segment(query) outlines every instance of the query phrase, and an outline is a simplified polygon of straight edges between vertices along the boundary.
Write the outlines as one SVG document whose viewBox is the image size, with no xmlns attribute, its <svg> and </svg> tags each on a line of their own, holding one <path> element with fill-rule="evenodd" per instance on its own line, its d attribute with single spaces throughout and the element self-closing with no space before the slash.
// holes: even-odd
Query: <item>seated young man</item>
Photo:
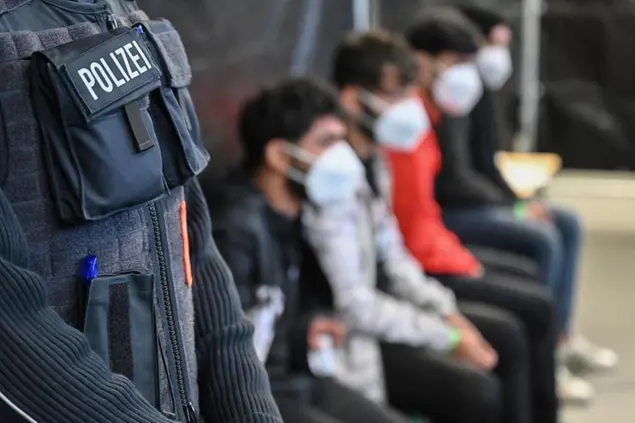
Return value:
<svg viewBox="0 0 635 423">
<path fill-rule="evenodd" d="M 437 196 L 443 207 L 445 222 L 460 235 L 465 242 L 499 248 L 526 255 L 537 261 L 543 283 L 550 288 L 556 302 L 561 343 L 569 358 L 576 358 L 595 367 L 607 367 L 615 362 L 615 353 L 594 347 L 583 341 L 566 343 L 574 293 L 572 273 L 561 271 L 573 262 L 564 259 L 563 254 L 575 261 L 578 251 L 579 228 L 574 219 L 570 213 L 560 209 L 551 216 L 562 222 L 561 229 L 556 229 L 557 225 L 541 219 L 519 220 L 514 218 L 512 191 L 506 186 L 494 163 L 496 127 L 490 89 L 502 86 L 511 71 L 511 60 L 507 49 L 511 32 L 490 14 L 470 8 L 465 8 L 466 13 L 479 20 L 479 27 L 490 27 L 488 33 L 492 33 L 479 49 L 478 40 L 482 38 L 477 32 L 475 39 L 470 23 L 459 19 L 452 21 L 430 20 L 424 21 L 412 28 L 409 34 L 412 46 L 417 50 L 423 69 L 442 69 L 438 72 L 422 73 L 421 81 L 422 92 L 430 113 L 437 116 L 436 129 L 441 150 L 442 165 L 437 181 Z M 593 389 L 587 382 L 571 375 L 563 363 L 558 369 L 560 398 L 566 401 L 587 401 L 593 396 Z M 453 99 L 443 97 L 443 92 L 456 92 L 457 87 L 462 87 L 463 93 L 471 92 L 478 101 L 474 109 L 456 110 L 446 107 Z M 505 266 L 504 260 L 490 260 L 483 261 L 488 271 L 509 271 L 510 263 Z M 478 98 L 476 94 L 482 92 L 481 78 L 485 84 L 484 97 Z M 533 203 L 531 209 L 542 208 L 541 203 Z M 475 64 L 469 61 L 471 54 L 476 56 Z M 557 231 L 566 232 L 564 237 Z"/>
<path fill-rule="evenodd" d="M 511 29 L 501 16 L 488 10 L 467 6 L 460 9 L 477 27 L 483 41 L 476 60 L 485 89 L 482 98 L 468 117 L 470 126 L 466 139 L 456 139 L 458 153 L 448 160 L 457 162 L 445 176 L 441 175 L 448 182 L 439 186 L 446 224 L 465 242 L 497 248 L 503 248 L 531 258 L 539 264 L 542 280 L 549 286 L 558 306 L 561 338 L 561 377 L 563 381 L 563 394 L 575 400 L 589 399 L 592 390 L 570 375 L 566 365 L 581 366 L 588 370 L 610 369 L 617 364 L 617 356 L 613 351 L 595 346 L 580 336 L 569 336 L 576 288 L 576 272 L 581 255 L 582 234 L 578 215 L 572 210 L 540 200 L 521 201 L 508 186 L 494 163 L 494 157 L 501 142 L 502 117 L 499 113 L 496 93 L 511 75 L 513 70 L 509 46 L 512 35 Z M 479 181 L 493 195 L 486 195 L 469 181 Z M 455 189 L 443 189 L 444 185 Z"/>
<path fill-rule="evenodd" d="M 366 166 L 366 179 L 355 198 L 345 203 L 329 204 L 307 203 L 303 215 L 307 239 L 330 286 L 335 307 L 341 312 L 356 339 L 382 341 L 388 397 L 393 405 L 407 411 L 418 410 L 439 422 L 495 421 L 483 411 L 493 408 L 492 400 L 501 401 L 502 414 L 498 419 L 505 422 L 556 422 L 557 401 L 553 392 L 553 360 L 552 309 L 548 296 L 537 287 L 537 291 L 518 291 L 518 295 L 507 300 L 516 303 L 520 319 L 532 314 L 534 323 L 528 331 L 515 315 L 498 308 L 477 304 L 457 307 L 453 294 L 433 279 L 425 276 L 421 268 L 405 248 L 389 205 L 388 174 L 383 167 L 378 144 L 395 146 L 406 151 L 418 148 L 427 128 L 425 111 L 415 92 L 416 61 L 405 40 L 399 36 L 383 32 L 351 34 L 336 50 L 333 68 L 334 79 L 340 91 L 340 100 L 349 117 L 348 141 Z M 497 390 L 490 381 L 494 374 L 500 397 L 493 397 Z M 497 363 L 490 358 L 495 351 L 499 357 Z M 495 373 L 485 373 L 492 365 Z M 414 171 L 410 178 L 418 178 Z"/>
<path fill-rule="evenodd" d="M 345 140 L 345 127 L 336 98 L 331 92 L 307 80 L 289 80 L 269 89 L 262 90 L 244 105 L 239 123 L 241 139 L 244 150 L 244 174 L 232 179 L 215 194 L 211 209 L 214 223 L 213 233 L 219 249 L 232 272 L 246 313 L 254 322 L 256 351 L 267 366 L 275 398 L 286 423 L 404 423 L 408 420 L 395 412 L 387 410 L 329 378 L 319 378 L 295 370 L 302 369 L 297 353 L 305 357 L 308 349 L 319 349 L 324 336 L 328 337 L 337 345 L 345 341 L 345 328 L 341 323 L 327 316 L 308 312 L 298 303 L 300 234 L 298 218 L 302 201 L 307 197 L 326 195 L 333 199 L 352 192 L 350 185 L 343 184 L 332 191 L 317 191 L 320 183 L 345 174 L 355 184 L 355 166 L 361 177 L 361 166 Z M 332 371 L 324 367 L 320 373 Z M 342 170 L 333 166 L 346 165 Z"/>
</svg>

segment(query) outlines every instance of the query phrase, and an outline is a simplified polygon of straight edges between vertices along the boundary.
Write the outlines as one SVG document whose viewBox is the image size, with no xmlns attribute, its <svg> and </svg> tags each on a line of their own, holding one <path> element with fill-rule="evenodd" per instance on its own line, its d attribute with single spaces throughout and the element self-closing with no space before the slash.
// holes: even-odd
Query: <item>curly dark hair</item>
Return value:
<svg viewBox="0 0 635 423">
<path fill-rule="evenodd" d="M 458 13 L 455 20 L 452 16 L 443 14 L 444 10 L 439 10 L 436 14 L 432 13 L 424 18 L 421 19 L 406 31 L 406 36 L 412 48 L 418 51 L 426 52 L 432 55 L 436 55 L 445 51 L 453 51 L 465 54 L 473 54 L 477 52 L 479 47 L 478 42 L 480 34 L 471 22 L 467 20 L 463 16 Z"/>
<path fill-rule="evenodd" d="M 401 35 L 384 30 L 375 30 L 367 32 L 354 32 L 348 35 L 339 45 L 336 49 L 333 62 L 332 75 L 333 82 L 340 89 L 348 85 L 358 85 L 372 90 L 380 87 L 383 67 L 388 64 L 396 67 L 400 73 L 402 84 L 407 85 L 415 80 L 417 73 L 417 62 L 407 42 Z"/>
<path fill-rule="evenodd" d="M 316 81 L 305 78 L 286 79 L 269 88 L 265 88 L 261 90 L 243 104 L 238 123 L 239 133 L 243 149 L 243 170 L 250 173 L 256 170 L 263 164 L 266 145 L 270 141 L 277 138 L 295 142 L 304 136 L 310 129 L 316 119 L 326 116 L 333 115 L 345 118 L 336 95 L 330 88 Z"/>
<path fill-rule="evenodd" d="M 495 26 L 500 25 L 509 26 L 509 24 L 503 16 L 492 10 L 472 5 L 461 5 L 456 8 L 465 16 L 481 31 L 484 36 L 489 37 L 490 32 Z"/>
</svg>

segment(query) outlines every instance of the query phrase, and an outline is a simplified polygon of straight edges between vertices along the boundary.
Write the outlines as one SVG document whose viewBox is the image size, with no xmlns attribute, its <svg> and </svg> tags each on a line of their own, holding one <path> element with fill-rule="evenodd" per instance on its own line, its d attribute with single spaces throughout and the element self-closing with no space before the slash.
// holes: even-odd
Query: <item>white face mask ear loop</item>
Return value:
<svg viewBox="0 0 635 423">
<path fill-rule="evenodd" d="M 390 107 L 390 103 L 380 98 L 374 94 L 369 91 L 364 89 L 362 90 L 363 96 L 363 101 L 367 107 L 368 107 L 376 113 L 380 114 L 384 111 Z"/>
<path fill-rule="evenodd" d="M 363 107 L 361 115 L 357 117 L 352 117 L 353 121 L 357 123 L 357 125 L 370 132 L 370 133 L 374 133 L 377 121 L 380 115 L 380 110 L 377 109 L 376 104 L 378 100 L 371 92 L 364 88 L 361 88 L 357 98 Z"/>
<path fill-rule="evenodd" d="M 430 57 L 432 57 L 431 62 L 433 79 L 436 80 L 440 77 L 444 70 L 448 69 L 447 68 L 441 61 L 433 56 Z"/>
<path fill-rule="evenodd" d="M 306 174 L 293 167 L 290 167 L 287 172 L 287 177 L 295 182 L 299 183 L 300 184 L 304 184 L 306 179 Z"/>
<path fill-rule="evenodd" d="M 358 94 L 358 100 L 362 107 L 362 115 L 357 119 L 366 124 L 374 121 L 381 111 L 377 106 L 377 100 L 372 93 L 367 90 L 362 88 L 360 90 L 360 94 Z"/>
<path fill-rule="evenodd" d="M 285 150 L 289 156 L 306 164 L 310 167 L 315 162 L 316 158 L 311 154 L 303 150 L 294 144 L 287 141 L 286 144 Z M 287 172 L 287 176 L 292 180 L 297 183 L 304 184 L 306 179 L 306 173 L 301 171 L 298 169 L 290 166 Z"/>
<path fill-rule="evenodd" d="M 372 100 L 372 95 L 368 90 L 364 88 L 360 88 L 358 98 L 363 104 L 363 105 L 368 107 L 372 109 L 373 108 L 371 102 L 372 104 L 373 98 Z"/>
<path fill-rule="evenodd" d="M 310 166 L 316 161 L 317 157 L 310 153 L 302 149 L 296 145 L 288 142 L 286 144 L 286 152 L 292 157 Z"/>
</svg>

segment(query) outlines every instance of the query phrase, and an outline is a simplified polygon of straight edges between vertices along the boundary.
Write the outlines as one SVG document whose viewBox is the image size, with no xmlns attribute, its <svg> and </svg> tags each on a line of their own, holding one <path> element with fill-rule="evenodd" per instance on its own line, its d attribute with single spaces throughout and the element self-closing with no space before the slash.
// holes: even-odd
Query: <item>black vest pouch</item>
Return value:
<svg viewBox="0 0 635 423">
<path fill-rule="evenodd" d="M 113 372 L 121 374 L 129 378 L 148 401 L 158 408 L 159 401 L 159 355 L 155 320 L 154 299 L 154 276 L 137 273 L 125 273 L 99 277 L 83 285 L 84 299 L 83 331 L 93 349 L 110 367 Z"/>
<path fill-rule="evenodd" d="M 210 157 L 202 143 L 198 122 L 188 88 L 191 82 L 192 74 L 185 49 L 178 33 L 168 20 L 137 21 L 134 25 L 143 36 L 162 71 L 162 84 L 161 89 L 152 94 L 151 112 L 156 124 L 164 162 L 164 172 L 169 188 L 181 186 L 191 178 L 201 173 L 208 164 Z"/>
<path fill-rule="evenodd" d="M 129 28 L 119 28 L 113 31 L 96 35 L 33 54 L 31 61 L 30 78 L 33 107 L 41 128 L 44 157 L 55 203 L 61 219 L 68 222 L 98 220 L 151 202 L 166 194 L 168 189 L 163 176 L 161 151 L 149 109 L 149 95 L 161 85 L 161 72 L 137 30 Z"/>
</svg>

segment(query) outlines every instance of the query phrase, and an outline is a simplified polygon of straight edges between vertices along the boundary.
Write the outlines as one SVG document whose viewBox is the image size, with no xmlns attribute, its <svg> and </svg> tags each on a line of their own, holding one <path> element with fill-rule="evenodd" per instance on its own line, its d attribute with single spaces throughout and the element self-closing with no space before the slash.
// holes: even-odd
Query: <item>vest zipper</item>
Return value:
<svg viewBox="0 0 635 423">
<path fill-rule="evenodd" d="M 197 423 L 196 411 L 193 404 L 189 401 L 185 384 L 180 347 L 178 341 L 172 299 L 169 285 L 167 263 L 161 235 L 161 229 L 156 204 L 154 203 L 149 205 L 149 209 L 152 222 L 156 247 L 163 297 L 166 313 L 166 318 L 168 333 L 172 346 L 176 371 L 178 389 L 181 402 L 187 423 Z"/>
</svg>

